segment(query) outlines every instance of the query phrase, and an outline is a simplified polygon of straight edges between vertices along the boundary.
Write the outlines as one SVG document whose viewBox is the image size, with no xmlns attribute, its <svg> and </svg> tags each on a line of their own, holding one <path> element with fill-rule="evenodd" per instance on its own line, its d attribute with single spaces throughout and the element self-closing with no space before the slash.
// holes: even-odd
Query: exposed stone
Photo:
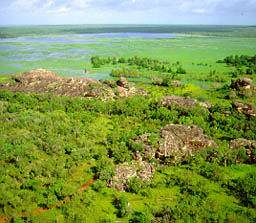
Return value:
<svg viewBox="0 0 256 223">
<path fill-rule="evenodd" d="M 232 79 L 232 84 L 231 82 L 230 88 L 236 90 L 238 95 L 239 96 L 248 98 L 253 96 L 255 88 L 253 84 L 253 82 L 250 78 L 246 78 L 242 77 L 236 80 Z"/>
<path fill-rule="evenodd" d="M 236 80 L 232 79 L 231 81 L 232 81 L 230 88 L 233 89 L 237 90 L 246 89 L 253 89 L 253 83 L 251 79 L 250 78 L 246 78 L 242 77 L 240 78 L 239 78 Z"/>
<path fill-rule="evenodd" d="M 122 97 L 129 97 L 138 94 L 146 95 L 145 92 L 136 88 L 132 87 L 126 88 L 129 84 L 127 80 L 121 79 L 122 86 L 127 86 L 125 87 L 117 86 L 113 81 L 109 81 L 107 85 L 99 81 L 87 78 L 79 77 L 63 77 L 59 76 L 48 70 L 40 69 L 36 70 L 32 70 L 14 75 L 13 78 L 14 82 L 1 84 L 0 86 L 0 90 L 7 89 L 12 92 L 33 93 L 49 93 L 51 92 L 58 96 L 64 95 L 70 97 L 78 97 L 76 96 L 92 98 L 90 97 L 99 98 L 103 100 L 114 99 Z"/>
<path fill-rule="evenodd" d="M 155 158 L 156 150 L 152 144 L 151 140 L 150 139 L 151 134 L 150 133 L 146 133 L 144 134 L 139 136 L 135 141 L 135 143 L 140 144 L 142 145 L 143 149 L 142 151 L 137 151 L 135 155 L 135 158 L 138 160 L 150 160 Z"/>
<path fill-rule="evenodd" d="M 245 103 L 237 101 L 233 101 L 232 104 L 232 108 L 236 110 L 237 110 L 238 113 L 240 113 L 250 116 L 256 116 L 256 110 L 255 106 L 254 106 L 250 104 Z"/>
<path fill-rule="evenodd" d="M 161 78 L 156 77 L 152 78 L 152 83 L 155 85 L 162 85 L 163 81 L 163 79 Z"/>
<path fill-rule="evenodd" d="M 171 86 L 174 87 L 180 87 L 184 85 L 180 80 L 174 80 L 172 81 L 171 82 Z"/>
<path fill-rule="evenodd" d="M 242 138 L 237 138 L 239 139 L 231 140 L 229 145 L 230 147 L 230 149 L 235 150 L 242 148 L 244 148 L 246 149 L 246 153 L 248 156 L 248 160 L 245 162 L 250 163 L 256 163 L 256 141 L 244 139 Z"/>
<path fill-rule="evenodd" d="M 125 77 L 119 77 L 121 78 L 117 81 L 117 85 L 124 88 L 129 88 L 130 87 L 128 82 Z"/>
<path fill-rule="evenodd" d="M 140 178 L 143 182 L 148 183 L 150 183 L 153 176 L 153 174 L 155 170 L 152 164 L 148 163 L 144 161 L 138 161 L 135 165 L 135 163 L 128 164 L 127 162 L 120 165 L 116 166 L 114 175 L 110 182 L 109 186 L 114 188 L 120 191 L 126 191 L 128 187 L 128 183 L 131 179 L 135 177 Z"/>
<path fill-rule="evenodd" d="M 194 155 L 195 152 L 200 150 L 206 147 L 211 147 L 216 148 L 217 144 L 209 137 L 203 134 L 203 129 L 194 125 L 190 126 L 176 125 L 172 124 L 166 126 L 161 129 L 160 134 L 162 139 L 160 142 L 159 148 L 157 152 L 158 157 L 161 158 L 169 157 L 173 157 L 175 161 L 188 157 L 190 155 Z"/>
<path fill-rule="evenodd" d="M 168 82 L 168 86 L 171 87 L 180 87 L 184 85 L 180 80 L 171 80 L 169 81 Z M 152 84 L 157 85 L 161 85 L 159 86 L 163 85 L 163 79 L 158 77 L 153 77 L 152 80 Z"/>
<path fill-rule="evenodd" d="M 165 96 L 161 98 L 161 100 L 162 106 L 166 107 L 170 109 L 173 108 L 173 104 L 174 106 L 178 106 L 186 108 L 191 108 L 195 106 L 195 105 L 199 105 L 199 106 L 208 108 L 211 107 L 211 103 L 205 102 L 198 102 L 198 100 L 190 98 L 189 96 L 185 97 L 179 96 Z"/>
<path fill-rule="evenodd" d="M 146 133 L 138 137 L 135 142 L 136 143 L 142 144 L 143 150 L 141 151 L 136 151 L 135 158 L 140 161 L 143 160 L 149 160 L 157 158 L 161 160 L 165 160 L 165 158 L 172 158 L 170 162 L 179 162 L 183 158 L 187 158 L 188 156 L 192 156 L 198 151 L 207 147 L 217 148 L 217 144 L 209 137 L 204 134 L 201 128 L 194 125 L 190 126 L 178 125 L 171 124 L 167 125 L 160 130 L 160 137 L 155 139 L 157 143 L 153 143 L 149 140 L 152 135 L 150 133 Z"/>
</svg>

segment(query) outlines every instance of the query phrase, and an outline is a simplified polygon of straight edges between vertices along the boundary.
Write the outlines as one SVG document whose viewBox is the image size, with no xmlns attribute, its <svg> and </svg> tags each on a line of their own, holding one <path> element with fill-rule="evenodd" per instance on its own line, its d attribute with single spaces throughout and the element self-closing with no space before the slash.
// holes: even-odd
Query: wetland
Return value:
<svg viewBox="0 0 256 223">
<path fill-rule="evenodd" d="M 256 222 L 256 54 L 256 26 L 144 25 L 68 25 L 63 26 L 24 26 L 0 27 L 0 215 L 0 222 L 96 222 L 138 222 L 142 223 L 181 222 Z"/>
</svg>

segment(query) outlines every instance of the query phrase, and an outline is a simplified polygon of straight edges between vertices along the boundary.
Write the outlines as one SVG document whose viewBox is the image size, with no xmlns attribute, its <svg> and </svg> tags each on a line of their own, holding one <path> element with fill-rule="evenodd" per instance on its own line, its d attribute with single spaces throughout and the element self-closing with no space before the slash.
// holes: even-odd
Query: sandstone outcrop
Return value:
<svg viewBox="0 0 256 223">
<path fill-rule="evenodd" d="M 129 97 L 138 94 L 146 95 L 145 92 L 134 87 L 126 88 L 129 84 L 127 80 L 122 78 L 114 85 L 111 80 L 112 87 L 107 84 L 103 83 L 99 81 L 87 78 L 81 77 L 65 77 L 59 76 L 48 70 L 42 69 L 37 69 L 21 73 L 13 76 L 13 82 L 0 85 L 0 90 L 6 89 L 13 92 L 30 93 L 53 93 L 57 96 L 61 96 L 64 95 L 70 97 L 74 97 L 81 96 L 79 97 L 98 98 L 104 100 L 121 98 L 122 97 Z M 118 83 L 123 86 L 117 86 Z"/>
<path fill-rule="evenodd" d="M 166 107 L 170 109 L 172 109 L 174 105 L 175 106 L 187 108 L 191 108 L 197 105 L 207 108 L 211 107 L 211 103 L 205 102 L 199 102 L 198 100 L 188 97 L 190 96 L 185 97 L 179 96 L 165 96 L 161 98 L 161 102 L 162 106 Z"/>
<path fill-rule="evenodd" d="M 187 126 L 176 124 L 167 125 L 160 130 L 160 136 L 157 140 L 157 146 L 153 145 L 156 143 L 151 143 L 150 139 L 151 133 L 146 133 L 138 137 L 135 142 L 142 144 L 144 150 L 136 152 L 136 160 L 149 160 L 157 158 L 161 160 L 165 160 L 165 158 L 171 158 L 171 162 L 178 162 L 182 159 L 185 158 L 185 159 L 189 156 L 193 156 L 196 152 L 207 147 L 217 148 L 217 144 L 209 137 L 205 135 L 200 127 L 194 125 L 192 126 Z"/>
<path fill-rule="evenodd" d="M 242 148 L 244 148 L 246 149 L 246 153 L 248 157 L 248 160 L 245 161 L 248 163 L 256 163 L 256 141 L 244 139 L 245 138 L 237 138 L 239 139 L 231 140 L 229 145 L 230 149 L 235 150 Z"/>
<path fill-rule="evenodd" d="M 194 125 L 192 126 L 187 126 L 170 124 L 166 126 L 161 129 L 160 133 L 162 140 L 160 141 L 159 148 L 156 155 L 160 158 L 171 157 L 176 161 L 178 161 L 183 158 L 187 158 L 188 156 L 192 155 L 196 152 L 207 147 L 211 147 L 216 148 L 217 144 L 208 136 L 204 135 L 203 130 L 199 127 Z"/>
<path fill-rule="evenodd" d="M 243 77 L 239 78 L 236 80 L 232 79 L 232 82 L 230 86 L 231 89 L 239 90 L 244 89 L 252 89 L 254 88 L 252 80 L 250 78 L 246 78 Z"/>
<path fill-rule="evenodd" d="M 256 107 L 250 104 L 237 101 L 233 101 L 232 104 L 232 108 L 236 110 L 237 110 L 238 113 L 243 114 L 250 116 L 256 116 Z"/>
<path fill-rule="evenodd" d="M 155 170 L 152 164 L 149 163 L 144 161 L 140 161 L 136 163 L 136 164 L 132 162 L 131 164 L 127 163 L 124 163 L 120 165 L 116 166 L 114 175 L 110 182 L 109 186 L 114 188 L 120 191 L 126 191 L 128 188 L 128 182 L 134 178 L 139 178 L 144 182 L 149 184 L 150 183 L 153 176 L 153 174 Z"/>
<path fill-rule="evenodd" d="M 129 88 L 130 86 L 126 78 L 124 77 L 119 77 L 121 78 L 117 81 L 117 85 L 124 88 Z"/>
<path fill-rule="evenodd" d="M 241 97 L 245 97 L 247 98 L 252 97 L 256 88 L 253 84 L 253 81 L 249 78 L 242 77 L 235 80 L 233 78 L 231 85 L 230 84 L 230 89 L 235 90 L 236 94 Z"/>
</svg>

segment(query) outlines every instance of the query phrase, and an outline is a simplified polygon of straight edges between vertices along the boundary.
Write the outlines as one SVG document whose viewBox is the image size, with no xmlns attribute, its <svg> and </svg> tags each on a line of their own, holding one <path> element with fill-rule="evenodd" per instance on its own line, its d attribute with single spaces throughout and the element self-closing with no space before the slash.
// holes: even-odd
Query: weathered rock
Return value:
<svg viewBox="0 0 256 223">
<path fill-rule="evenodd" d="M 99 98 L 103 100 L 114 99 L 122 97 L 129 97 L 138 94 L 146 95 L 147 94 L 143 91 L 133 87 L 127 88 L 118 86 L 111 81 L 107 84 L 102 83 L 99 81 L 87 78 L 79 77 L 64 77 L 58 76 L 52 72 L 48 70 L 40 69 L 32 70 L 18 74 L 13 76 L 14 82 L 0 85 L 0 90 L 4 89 L 8 89 L 9 91 L 27 93 L 49 93 L 51 92 L 58 96 L 64 95 L 70 97 L 78 97 L 76 96 L 92 98 L 90 97 Z M 128 82 L 123 80 L 123 86 L 127 86 Z"/>
<path fill-rule="evenodd" d="M 256 116 L 256 110 L 255 106 L 254 106 L 250 104 L 245 103 L 237 101 L 233 101 L 232 104 L 232 108 L 236 110 L 237 110 L 238 113 L 240 113 L 250 116 Z"/>
<path fill-rule="evenodd" d="M 233 89 L 238 90 L 238 91 L 242 89 L 253 89 L 253 83 L 251 79 L 250 78 L 246 78 L 243 77 L 239 78 L 236 80 L 232 79 L 231 81 L 232 81 L 230 88 Z"/>
<path fill-rule="evenodd" d="M 136 163 L 127 164 L 129 163 L 124 163 L 118 166 L 116 166 L 115 170 L 115 174 L 111 180 L 109 186 L 114 188 L 120 191 L 126 191 L 128 187 L 128 183 L 131 179 L 135 177 L 140 178 L 143 182 L 148 183 L 150 183 L 153 176 L 153 174 L 155 170 L 152 164 L 148 163 L 144 161 L 139 161 L 135 164 Z"/>
<path fill-rule="evenodd" d="M 165 160 L 165 158 L 172 158 L 171 162 L 179 162 L 183 158 L 187 158 L 188 156 L 192 156 L 198 151 L 207 147 L 217 148 L 217 144 L 209 137 L 204 134 L 201 128 L 194 125 L 190 126 L 178 125 L 171 124 L 167 125 L 160 130 L 160 138 L 156 138 L 156 145 L 151 143 L 150 139 L 151 133 L 146 133 L 140 136 L 136 139 L 135 143 L 141 143 L 144 150 L 135 152 L 135 156 L 137 160 L 149 160 L 157 158 L 161 160 Z"/>
<path fill-rule="evenodd" d="M 117 85 L 124 88 L 129 88 L 130 87 L 128 82 L 125 77 L 119 77 L 121 78 L 117 81 Z"/>
<path fill-rule="evenodd" d="M 255 88 L 251 79 L 250 78 L 246 78 L 242 77 L 236 80 L 232 79 L 232 84 L 231 82 L 230 88 L 237 91 L 238 96 L 244 97 L 248 98 L 253 96 Z"/>
<path fill-rule="evenodd" d="M 173 157 L 175 162 L 190 155 L 194 155 L 195 152 L 200 150 L 206 147 L 211 147 L 216 148 L 217 144 L 209 137 L 203 134 L 203 130 L 201 128 L 194 125 L 190 126 L 176 125 L 172 124 L 166 126 L 161 129 L 160 134 L 162 139 L 160 142 L 159 148 L 156 155 L 160 158 Z"/>
<path fill-rule="evenodd" d="M 151 134 L 150 133 L 146 133 L 144 134 L 139 136 L 135 141 L 135 143 L 142 145 L 143 149 L 142 151 L 137 151 L 135 155 L 136 160 L 150 160 L 155 158 L 156 150 L 152 144 L 151 140 L 150 139 Z"/>
<path fill-rule="evenodd" d="M 172 81 L 171 82 L 170 86 L 175 87 L 180 87 L 185 85 L 179 80 L 174 80 Z"/>
<path fill-rule="evenodd" d="M 152 84 L 157 85 L 162 85 L 163 81 L 163 79 L 161 78 L 156 77 L 152 78 Z"/>
<path fill-rule="evenodd" d="M 162 85 L 170 87 L 180 87 L 184 85 L 180 80 L 169 80 L 168 83 L 164 83 L 164 82 L 163 78 L 155 77 L 153 77 L 152 80 L 152 84 L 162 86 Z"/>
<path fill-rule="evenodd" d="M 211 103 L 205 102 L 198 102 L 198 100 L 190 98 L 189 96 L 185 97 L 177 96 L 165 96 L 161 98 L 161 100 L 162 106 L 166 107 L 170 109 L 173 108 L 173 104 L 174 106 L 178 106 L 186 108 L 191 108 L 195 106 L 195 105 L 199 105 L 199 106 L 208 108 L 211 107 Z"/>
<path fill-rule="evenodd" d="M 244 148 L 246 149 L 246 153 L 248 156 L 248 160 L 245 162 L 250 163 L 256 163 L 256 141 L 244 139 L 242 138 L 237 138 L 239 139 L 231 140 L 229 145 L 230 147 L 230 149 L 235 150 L 242 148 Z"/>
</svg>

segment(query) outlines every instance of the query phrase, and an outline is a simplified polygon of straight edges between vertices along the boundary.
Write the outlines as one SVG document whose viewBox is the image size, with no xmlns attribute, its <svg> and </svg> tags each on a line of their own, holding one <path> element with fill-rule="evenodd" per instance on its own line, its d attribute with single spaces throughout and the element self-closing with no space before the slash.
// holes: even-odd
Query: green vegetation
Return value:
<svg viewBox="0 0 256 223">
<path fill-rule="evenodd" d="M 45 25 L 41 26 L 10 26 L 12 27 L 4 26 L 0 27 L 0 37 L 3 38 L 14 37 L 28 35 L 36 35 L 59 34 L 84 34 L 107 33 L 125 33 L 129 32 L 140 33 L 166 33 L 197 34 L 213 36 L 234 37 L 256 37 L 256 30 L 255 26 L 247 26 L 225 25 L 58 25 L 54 26 Z"/>
<path fill-rule="evenodd" d="M 69 222 L 80 220 L 94 222 L 103 221 L 111 221 L 119 219 L 128 219 L 132 222 L 148 222 L 157 217 L 161 217 L 167 221 L 195 221 L 199 222 L 212 221 L 235 221 L 254 222 L 256 217 L 255 209 L 256 191 L 255 165 L 239 164 L 246 159 L 228 149 L 226 139 L 244 138 L 256 140 L 256 120 L 253 116 L 248 119 L 245 115 L 239 114 L 230 107 L 229 101 L 225 100 L 225 107 L 216 105 L 207 112 L 198 106 L 192 109 L 178 108 L 174 110 L 169 110 L 161 106 L 154 98 L 136 97 L 107 102 L 91 99 L 59 97 L 52 95 L 26 95 L 19 93 L 9 93 L 4 91 L 0 93 L 1 105 L 1 185 L 1 216 L 16 216 L 21 212 L 26 212 L 27 216 L 19 217 L 21 221 L 43 222 L 47 219 L 62 219 Z M 169 123 L 179 123 L 187 125 L 195 124 L 203 128 L 206 134 L 210 136 L 219 143 L 220 148 L 216 151 L 206 150 L 202 153 L 183 161 L 157 169 L 149 187 L 138 180 L 131 181 L 126 195 L 106 187 L 113 174 L 114 164 L 132 160 L 132 152 L 142 148 L 132 143 L 139 135 L 146 132 L 154 133 L 157 138 L 160 128 Z M 38 214 L 30 214 L 33 209 L 51 207 L 69 195 L 72 199 L 59 208 Z M 95 173 L 99 173 L 99 178 L 85 193 L 73 195 Z M 165 90 L 170 88 L 160 87 L 160 91 L 165 95 Z M 226 116 L 222 111 L 230 111 L 230 115 Z M 215 159 L 209 159 L 213 153 Z M 130 207 L 126 206 L 129 201 Z"/>
<path fill-rule="evenodd" d="M 83 97 L 70 98 L 63 96 L 57 97 L 53 94 L 25 94 L 17 92 L 0 91 L 0 218 L 9 217 L 8 222 L 96 222 L 236 222 L 256 222 L 256 180 L 255 151 L 248 155 L 247 148 L 233 150 L 229 149 L 229 142 L 234 139 L 241 138 L 256 140 L 256 117 L 237 112 L 231 105 L 233 99 L 252 104 L 256 101 L 255 91 L 250 97 L 231 95 L 230 84 L 233 77 L 249 77 L 255 81 L 255 59 L 256 39 L 243 37 L 255 37 L 255 27 L 230 26 L 142 26 L 130 26 L 70 26 L 2 27 L 0 33 L 1 37 L 12 37 L 33 34 L 38 41 L 27 36 L 27 41 L 2 42 L 0 67 L 3 74 L 0 79 L 0 83 L 6 83 L 12 79 L 4 72 L 19 72 L 27 69 L 43 67 L 50 69 L 57 74 L 103 78 L 99 74 L 107 74 L 103 77 L 117 79 L 122 76 L 127 77 L 133 86 L 145 90 L 148 96 L 136 95 L 132 97 L 110 101 Z M 161 128 L 171 123 L 188 126 L 195 125 L 203 129 L 205 134 L 217 142 L 218 148 L 206 148 L 174 162 L 170 156 L 164 160 L 146 157 L 155 169 L 152 180 L 148 183 L 134 177 L 129 180 L 126 191 L 122 192 L 109 186 L 116 166 L 126 162 L 128 166 L 136 165 L 135 154 L 143 150 L 143 144 L 136 141 L 141 134 L 150 133 L 150 145 L 157 149 Z M 186 36 L 174 38 L 145 39 L 141 38 L 73 37 L 77 42 L 68 43 L 50 42 L 43 42 L 39 34 L 52 35 L 67 33 L 65 38 L 74 33 L 137 31 L 147 32 L 183 33 L 203 34 L 208 36 Z M 197 106 L 189 108 L 175 106 L 171 108 L 164 107 L 160 102 L 161 97 L 170 95 L 189 96 L 201 102 L 209 102 L 213 105 L 209 108 Z M 79 189 L 94 177 L 92 185 L 82 192 Z M 104 82 L 113 88 L 117 87 L 116 82 L 105 80 Z M 50 210 L 35 214 L 33 211 L 41 208 Z M 58 207 L 52 208 L 67 198 L 71 198 Z M 174 81 L 180 80 L 180 85 L 175 85 Z"/>
<path fill-rule="evenodd" d="M 235 57 L 233 56 L 228 56 L 223 59 L 225 60 L 218 60 L 217 63 L 225 63 L 229 66 L 232 66 L 236 68 L 236 70 L 232 72 L 233 76 L 237 76 L 242 74 L 246 74 L 251 75 L 256 73 L 256 54 L 255 56 L 241 55 L 242 56 L 235 55 Z"/>
</svg>

